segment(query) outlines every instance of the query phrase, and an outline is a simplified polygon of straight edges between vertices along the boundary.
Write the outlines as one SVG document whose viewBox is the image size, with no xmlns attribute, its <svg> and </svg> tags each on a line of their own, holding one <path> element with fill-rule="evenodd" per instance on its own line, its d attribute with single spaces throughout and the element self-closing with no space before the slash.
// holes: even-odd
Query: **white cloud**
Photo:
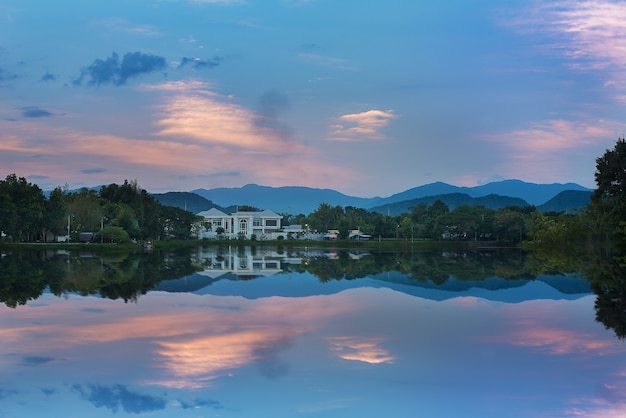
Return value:
<svg viewBox="0 0 626 418">
<path fill-rule="evenodd" d="M 334 140 L 379 140 L 385 138 L 380 131 L 389 124 L 391 120 L 397 118 L 393 110 L 388 110 L 384 111 L 376 109 L 372 109 L 367 111 L 339 116 L 331 126 L 331 131 L 329 139 Z"/>
</svg>

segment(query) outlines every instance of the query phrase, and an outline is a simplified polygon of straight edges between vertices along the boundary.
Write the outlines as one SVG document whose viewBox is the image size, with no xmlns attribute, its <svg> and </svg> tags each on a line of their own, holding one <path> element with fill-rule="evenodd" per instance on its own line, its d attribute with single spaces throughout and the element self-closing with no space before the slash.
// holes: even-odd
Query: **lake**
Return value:
<svg viewBox="0 0 626 418">
<path fill-rule="evenodd" d="M 626 417 L 626 342 L 616 336 L 626 320 L 614 306 L 625 290 L 614 285 L 622 276 L 599 283 L 567 263 L 514 249 L 440 249 L 419 251 L 385 252 L 364 249 L 290 248 L 218 246 L 168 252 L 98 255 L 82 251 L 24 251 L 2 253 L 0 268 L 0 417 L 377 417 Z M 598 276 L 621 266 L 601 267 Z"/>
</svg>

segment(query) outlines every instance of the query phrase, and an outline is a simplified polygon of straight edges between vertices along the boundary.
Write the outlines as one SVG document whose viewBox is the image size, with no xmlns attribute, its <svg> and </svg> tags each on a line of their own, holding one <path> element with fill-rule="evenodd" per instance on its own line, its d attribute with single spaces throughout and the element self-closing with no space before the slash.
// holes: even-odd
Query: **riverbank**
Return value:
<svg viewBox="0 0 626 418">
<path fill-rule="evenodd" d="M 321 241 L 317 240 L 182 240 L 169 240 L 167 241 L 153 241 L 149 248 L 140 244 L 131 243 L 125 244 L 77 243 L 16 243 L 0 242 L 0 248 L 20 248 L 66 250 L 87 250 L 97 252 L 125 252 L 163 250 L 172 250 L 202 246 L 206 247 L 219 246 L 234 246 L 263 247 L 267 246 L 291 248 L 302 248 L 313 247 L 347 249 L 357 249 L 387 251 L 402 251 L 429 250 L 445 248 L 516 248 L 516 245 L 493 241 L 474 241 L 426 240 L 364 240 L 360 241 L 344 240 Z"/>
</svg>

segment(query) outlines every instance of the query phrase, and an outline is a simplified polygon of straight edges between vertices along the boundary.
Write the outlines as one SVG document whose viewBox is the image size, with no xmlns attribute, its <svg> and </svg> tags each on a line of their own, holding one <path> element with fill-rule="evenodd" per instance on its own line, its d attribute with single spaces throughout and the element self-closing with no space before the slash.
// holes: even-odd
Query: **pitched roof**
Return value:
<svg viewBox="0 0 626 418">
<path fill-rule="evenodd" d="M 282 216 L 268 209 L 261 211 L 260 214 L 263 217 L 277 217 L 282 218 Z"/>
<path fill-rule="evenodd" d="M 230 216 L 225 213 L 215 208 L 211 208 L 211 209 L 197 213 L 198 216 L 201 216 L 207 218 L 221 217 L 225 217 Z"/>
</svg>

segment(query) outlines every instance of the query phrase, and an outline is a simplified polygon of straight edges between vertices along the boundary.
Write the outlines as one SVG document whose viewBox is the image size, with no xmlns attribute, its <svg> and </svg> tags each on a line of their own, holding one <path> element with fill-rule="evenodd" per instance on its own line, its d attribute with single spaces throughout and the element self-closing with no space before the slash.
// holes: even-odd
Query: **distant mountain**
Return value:
<svg viewBox="0 0 626 418">
<path fill-rule="evenodd" d="M 400 202 L 409 201 L 432 196 L 438 196 L 456 193 L 469 195 L 467 187 L 462 187 L 450 185 L 442 182 L 438 182 L 415 187 L 379 200 L 376 204 L 378 206 L 383 206 Z"/>
<path fill-rule="evenodd" d="M 186 210 L 195 214 L 212 208 L 216 208 L 223 211 L 227 211 L 224 208 L 201 196 L 195 193 L 185 192 L 166 192 L 168 193 L 156 194 L 151 194 L 161 205 L 176 207 Z"/>
<path fill-rule="evenodd" d="M 561 192 L 571 190 L 591 192 L 591 190 L 574 183 L 558 184 L 560 183 L 546 184 L 541 184 L 529 183 L 518 180 L 506 180 L 498 182 L 494 182 L 472 188 L 469 194 L 474 197 L 495 194 L 503 196 L 517 197 L 523 199 L 532 205 L 537 206 L 546 202 Z"/>
<path fill-rule="evenodd" d="M 432 205 L 435 201 L 439 200 L 446 204 L 450 210 L 462 205 L 481 205 L 493 209 L 499 209 L 508 206 L 528 206 L 528 203 L 522 199 L 496 195 L 493 194 L 476 198 L 470 196 L 464 193 L 450 193 L 446 194 L 424 197 L 417 199 L 407 200 L 370 208 L 369 210 L 383 214 L 388 214 L 391 216 L 396 216 L 405 213 L 411 213 L 411 207 L 421 204 Z"/>
<path fill-rule="evenodd" d="M 543 212 L 576 212 L 590 203 L 591 196 L 593 192 L 591 191 L 577 190 L 567 190 L 559 193 L 551 199 L 542 205 L 537 206 L 537 209 Z"/>
<path fill-rule="evenodd" d="M 574 183 L 560 184 L 556 183 L 552 184 L 541 184 L 529 183 L 518 180 L 503 180 L 505 181 L 494 182 L 479 186 L 471 187 L 467 187 L 453 186 L 445 183 L 439 182 L 416 187 L 380 200 L 376 205 L 381 206 L 402 201 L 418 199 L 430 196 L 443 195 L 453 193 L 463 193 L 473 197 L 481 197 L 489 195 L 495 195 L 511 197 L 522 199 L 531 205 L 537 206 L 546 202 L 562 191 L 571 190 L 585 191 L 590 192 L 591 190 Z"/>
<path fill-rule="evenodd" d="M 332 206 L 350 206 L 365 208 L 375 205 L 380 198 L 362 198 L 349 196 L 333 190 L 293 186 L 275 188 L 253 184 L 249 184 L 239 188 L 198 189 L 191 191 L 220 205 L 249 205 L 261 209 L 269 209 L 277 213 L 300 214 L 298 213 L 308 214 L 316 210 L 321 203 L 327 203 Z"/>
<path fill-rule="evenodd" d="M 539 210 L 560 212 L 583 206 L 587 203 L 592 190 L 573 183 L 561 184 L 537 184 L 514 180 L 507 180 L 474 187 L 459 187 L 440 182 L 420 186 L 386 197 L 363 198 L 346 195 L 334 190 L 294 186 L 281 187 L 277 188 L 252 184 L 237 188 L 196 189 L 190 192 L 173 192 L 154 195 L 161 203 L 182 208 L 195 213 L 215 207 L 227 213 L 234 212 L 238 206 L 247 205 L 262 209 L 269 209 L 278 213 L 309 214 L 316 210 L 321 203 L 343 207 L 352 206 L 382 213 L 399 214 L 420 203 L 432 204 L 437 199 L 444 201 L 451 209 L 463 204 L 484 206 L 495 209 L 511 205 L 536 205 Z"/>
</svg>

